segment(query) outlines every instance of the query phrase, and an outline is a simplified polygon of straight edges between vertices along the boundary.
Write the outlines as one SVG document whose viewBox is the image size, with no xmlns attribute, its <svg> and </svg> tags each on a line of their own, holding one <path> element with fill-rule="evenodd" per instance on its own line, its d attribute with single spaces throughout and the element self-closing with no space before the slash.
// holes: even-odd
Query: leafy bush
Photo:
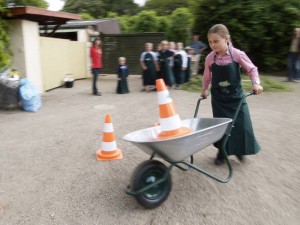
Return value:
<svg viewBox="0 0 300 225">
<path fill-rule="evenodd" d="M 231 34 L 232 41 L 234 46 L 246 52 L 251 59 L 261 70 L 270 71 L 280 70 L 286 67 L 286 59 L 290 44 L 292 34 L 295 27 L 300 26 L 300 0 L 271 0 L 267 1 L 255 0 L 200 0 L 198 4 L 197 10 L 195 10 L 195 22 L 192 31 L 200 33 L 204 40 L 208 31 L 214 24 L 221 23 L 227 26 Z"/>
<path fill-rule="evenodd" d="M 5 66 L 9 65 L 10 63 L 11 58 L 10 43 L 10 39 L 8 33 L 9 26 L 8 25 L 7 21 L 3 19 L 0 16 L 0 69 Z M 5 10 L 3 7 L 3 0 L 0 0 L 0 14 L 5 12 Z"/>
</svg>

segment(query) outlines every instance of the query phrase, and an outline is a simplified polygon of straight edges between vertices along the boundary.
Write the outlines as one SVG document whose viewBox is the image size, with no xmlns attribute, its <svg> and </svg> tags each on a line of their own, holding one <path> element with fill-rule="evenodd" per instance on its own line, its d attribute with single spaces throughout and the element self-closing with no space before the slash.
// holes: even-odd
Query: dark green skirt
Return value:
<svg viewBox="0 0 300 225">
<path fill-rule="evenodd" d="M 246 100 L 244 100 L 239 113 L 237 119 L 231 132 L 231 134 L 226 145 L 226 151 L 228 155 L 249 155 L 258 153 L 260 151 L 260 147 L 255 138 L 249 111 L 248 106 Z M 233 118 L 236 110 L 240 101 L 240 97 L 235 98 L 231 98 L 216 96 L 212 96 L 212 100 L 213 116 L 221 118 Z M 219 150 L 221 147 L 221 143 L 223 139 L 214 144 Z"/>
<path fill-rule="evenodd" d="M 118 80 L 117 89 L 117 93 L 120 94 L 124 94 L 129 93 L 129 91 L 127 83 L 127 79 L 126 78 L 122 78 L 124 79 Z"/>
</svg>

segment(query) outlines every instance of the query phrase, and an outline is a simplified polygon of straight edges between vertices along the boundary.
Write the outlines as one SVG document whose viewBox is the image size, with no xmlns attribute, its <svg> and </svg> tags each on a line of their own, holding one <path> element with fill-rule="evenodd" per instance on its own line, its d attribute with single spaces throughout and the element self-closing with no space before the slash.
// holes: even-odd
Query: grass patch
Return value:
<svg viewBox="0 0 300 225">
<path fill-rule="evenodd" d="M 288 83 L 284 83 L 278 80 L 266 75 L 260 75 L 261 84 L 264 88 L 264 92 L 289 92 L 293 91 L 293 89 Z M 193 78 L 187 83 L 182 85 L 180 89 L 185 90 L 191 92 L 196 92 L 200 93 L 202 89 L 202 76 L 198 76 L 194 78 Z M 248 76 L 242 75 L 242 83 L 244 91 L 247 92 L 251 90 L 252 83 L 251 82 Z"/>
</svg>

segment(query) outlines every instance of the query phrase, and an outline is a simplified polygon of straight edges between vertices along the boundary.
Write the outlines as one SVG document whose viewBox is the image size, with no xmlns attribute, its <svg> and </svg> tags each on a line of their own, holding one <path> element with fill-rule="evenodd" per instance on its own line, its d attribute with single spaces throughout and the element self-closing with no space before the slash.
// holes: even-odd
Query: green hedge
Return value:
<svg viewBox="0 0 300 225">
<path fill-rule="evenodd" d="M 232 41 L 234 46 L 246 52 L 253 62 L 258 66 L 260 70 L 271 71 L 281 70 L 286 68 L 287 55 L 294 27 L 300 27 L 300 0 L 270 0 L 266 1 L 258 0 L 200 0 L 195 11 L 195 22 L 192 30 L 201 34 L 203 40 L 207 42 L 207 32 L 214 24 L 221 23 L 227 26 L 231 34 Z"/>
</svg>

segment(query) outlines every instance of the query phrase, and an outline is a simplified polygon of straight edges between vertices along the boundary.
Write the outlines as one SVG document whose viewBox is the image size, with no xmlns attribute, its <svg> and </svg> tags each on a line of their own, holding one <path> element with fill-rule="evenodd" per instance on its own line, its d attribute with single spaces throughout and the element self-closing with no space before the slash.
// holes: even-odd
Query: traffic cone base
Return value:
<svg viewBox="0 0 300 225">
<path fill-rule="evenodd" d="M 115 139 L 114 131 L 112 123 L 112 119 L 110 114 L 107 114 L 105 117 L 105 121 L 103 131 L 103 137 L 102 142 L 101 149 L 96 151 L 96 157 L 98 161 L 107 161 L 121 159 L 123 158 L 122 152 L 121 151 L 117 146 Z"/>
<path fill-rule="evenodd" d="M 167 131 L 163 131 L 159 134 L 158 135 L 157 137 L 160 139 L 164 139 L 176 137 L 185 135 L 191 133 L 191 130 L 187 127 L 182 127 L 180 128 L 175 130 Z"/>
<path fill-rule="evenodd" d="M 99 161 L 107 161 L 121 159 L 123 158 L 123 155 L 120 149 L 117 149 L 111 152 L 108 151 L 104 151 L 100 149 L 96 151 L 97 159 Z"/>
</svg>

